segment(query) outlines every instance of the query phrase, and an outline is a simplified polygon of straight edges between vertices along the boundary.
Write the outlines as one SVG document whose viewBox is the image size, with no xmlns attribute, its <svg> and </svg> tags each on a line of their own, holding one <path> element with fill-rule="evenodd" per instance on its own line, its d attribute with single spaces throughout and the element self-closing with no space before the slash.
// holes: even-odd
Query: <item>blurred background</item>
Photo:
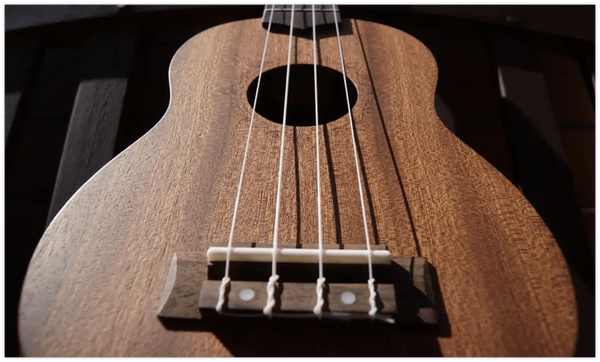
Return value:
<svg viewBox="0 0 600 362">
<path fill-rule="evenodd" d="M 595 118 L 595 5 L 499 5 L 423 6 L 340 6 L 341 16 L 379 22 L 404 31 L 421 40 L 435 55 L 440 71 L 435 105 L 443 122 L 462 140 L 491 163 L 515 185 L 533 205 L 554 234 L 570 266 L 579 309 L 579 339 L 577 355 L 594 356 L 594 243 L 595 195 L 594 176 Z M 104 164 L 144 134 L 161 118 L 169 102 L 168 67 L 173 54 L 186 40 L 209 27 L 236 20 L 261 17 L 264 6 L 66 5 L 9 5 L 5 7 L 5 76 L 6 222 L 5 339 L 7 356 L 18 356 L 17 319 L 19 296 L 27 265 L 46 226 L 71 195 Z"/>
</svg>

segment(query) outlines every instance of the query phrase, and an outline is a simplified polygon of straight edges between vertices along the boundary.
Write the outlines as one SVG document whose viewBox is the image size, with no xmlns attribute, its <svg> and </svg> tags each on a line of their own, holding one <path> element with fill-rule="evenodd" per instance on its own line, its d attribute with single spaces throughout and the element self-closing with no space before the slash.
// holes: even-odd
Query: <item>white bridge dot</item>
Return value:
<svg viewBox="0 0 600 362">
<path fill-rule="evenodd" d="M 356 300 L 356 295 L 352 292 L 348 291 L 341 293 L 341 299 L 342 303 L 349 305 L 349 304 L 353 304 Z"/>
<path fill-rule="evenodd" d="M 239 291 L 239 298 L 244 301 L 249 301 L 253 299 L 255 295 L 255 291 L 249 288 L 245 288 Z"/>
</svg>

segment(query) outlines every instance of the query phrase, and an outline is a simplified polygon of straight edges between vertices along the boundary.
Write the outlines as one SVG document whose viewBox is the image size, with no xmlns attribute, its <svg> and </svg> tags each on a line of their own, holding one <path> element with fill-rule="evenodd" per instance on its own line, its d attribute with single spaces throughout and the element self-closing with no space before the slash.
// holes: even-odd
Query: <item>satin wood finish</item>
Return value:
<svg viewBox="0 0 600 362">
<path fill-rule="evenodd" d="M 576 343 L 577 317 L 574 295 L 566 265 L 553 237 L 529 203 L 500 173 L 459 140 L 440 122 L 433 106 L 438 68 L 429 50 L 416 39 L 396 29 L 364 21 L 352 21 L 352 33 L 341 36 L 348 75 L 360 94 L 354 110 L 364 173 L 372 241 L 388 245 L 394 256 L 417 256 L 420 251 L 436 268 L 449 327 L 445 333 L 413 332 L 379 332 L 378 328 L 355 329 L 345 326 L 329 329 L 295 324 L 280 330 L 258 325 L 243 329 L 223 326 L 212 332 L 169 331 L 155 317 L 174 252 L 204 252 L 210 243 L 227 241 L 251 110 L 245 90 L 258 74 L 265 32 L 259 19 L 228 23 L 197 34 L 180 48 L 170 66 L 171 102 L 162 120 L 148 133 L 103 168 L 73 196 L 48 227 L 31 262 L 22 294 L 19 322 L 22 351 L 29 356 L 155 355 L 159 356 L 294 355 L 373 355 L 442 354 L 447 356 L 572 355 Z M 344 118 L 320 127 L 324 241 L 328 243 L 363 244 L 364 238 L 348 118 Z M 256 115 L 234 241 L 270 242 L 274 218 L 280 126 Z M 315 243 L 317 235 L 314 129 L 310 127 L 286 128 L 280 243 Z M 286 64 L 287 35 L 271 34 L 264 71 Z M 341 71 L 336 37 L 319 39 L 320 64 Z M 311 39 L 295 38 L 292 59 L 294 63 L 313 64 Z M 407 211 L 407 202 L 414 225 L 414 233 Z"/>
</svg>

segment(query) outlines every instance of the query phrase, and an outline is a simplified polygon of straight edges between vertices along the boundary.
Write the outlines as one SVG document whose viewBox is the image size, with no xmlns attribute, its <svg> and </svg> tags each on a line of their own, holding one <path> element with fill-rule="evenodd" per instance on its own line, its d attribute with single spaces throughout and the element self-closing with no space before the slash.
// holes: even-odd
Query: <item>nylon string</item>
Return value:
<svg viewBox="0 0 600 362">
<path fill-rule="evenodd" d="M 230 282 L 229 273 L 231 251 L 236 219 L 243 181 L 244 170 L 246 163 L 247 155 L 250 143 L 252 127 L 255 115 L 255 111 L 259 92 L 268 42 L 273 16 L 275 5 L 272 5 L 271 12 L 267 29 L 263 52 L 259 72 L 256 90 L 249 124 L 249 128 L 247 137 L 242 164 L 235 203 L 227 249 L 225 269 L 225 274 L 220 286 L 218 300 L 215 310 L 220 313 L 222 312 L 223 305 L 225 301 L 225 293 L 227 286 Z"/>
<path fill-rule="evenodd" d="M 323 238 L 322 227 L 321 204 L 320 168 L 319 149 L 319 126 L 318 103 L 317 63 L 316 31 L 315 10 L 315 5 L 312 5 L 313 46 L 314 79 L 315 105 L 315 127 L 316 149 L 316 165 L 317 187 L 317 199 L 318 221 L 318 234 L 319 256 L 319 277 L 317 280 L 316 295 L 317 293 L 317 303 L 313 310 L 314 314 L 321 318 L 322 318 L 322 308 L 324 304 L 323 291 L 324 284 L 326 280 L 323 275 Z"/>
<path fill-rule="evenodd" d="M 377 312 L 376 301 L 375 280 L 373 277 L 373 271 L 371 251 L 366 212 L 362 187 L 362 183 L 360 173 L 360 168 L 355 134 L 354 131 L 354 123 L 351 108 L 346 77 L 346 72 L 337 17 L 337 13 L 335 9 L 335 5 L 332 5 L 337 38 L 339 49 L 341 66 L 343 74 L 343 78 L 349 119 L 354 152 L 357 175 L 364 227 L 367 251 L 368 263 L 368 274 L 369 272 L 368 286 L 370 294 L 369 301 L 371 309 L 370 309 L 369 314 L 371 318 L 375 318 Z"/>
<path fill-rule="evenodd" d="M 277 247 L 280 210 L 281 189 L 282 179 L 282 174 L 284 155 L 285 135 L 288 97 L 290 70 L 290 65 L 292 45 L 293 33 L 294 15 L 295 5 L 292 5 L 289 39 L 286 78 L 284 101 L 283 118 L 281 136 L 278 178 L 276 202 L 275 218 L 273 236 L 272 273 L 267 285 L 267 303 L 262 312 L 270 318 L 272 317 L 272 310 L 276 303 L 274 295 L 275 291 L 275 284 L 279 278 L 277 274 L 276 262 L 278 248 Z"/>
</svg>

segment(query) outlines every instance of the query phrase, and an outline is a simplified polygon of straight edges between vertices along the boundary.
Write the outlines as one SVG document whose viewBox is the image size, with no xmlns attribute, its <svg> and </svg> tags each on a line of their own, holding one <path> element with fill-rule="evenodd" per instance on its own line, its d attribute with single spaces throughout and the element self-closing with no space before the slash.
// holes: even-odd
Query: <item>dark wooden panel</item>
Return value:
<svg viewBox="0 0 600 362">
<path fill-rule="evenodd" d="M 168 76 L 168 70 L 171 59 L 181 44 L 162 44 L 160 45 L 151 45 L 141 50 L 137 58 L 135 65 L 132 82 L 136 89 L 132 93 L 132 110 L 135 109 L 136 117 L 144 119 L 152 118 L 156 121 L 161 118 L 167 108 L 169 99 Z"/>
<path fill-rule="evenodd" d="M 595 59 L 593 51 L 589 54 L 585 55 L 585 63 L 587 67 L 585 68 L 586 74 L 586 79 L 591 78 L 591 83 L 593 87 L 594 93 L 595 91 Z"/>
<path fill-rule="evenodd" d="M 574 46 L 576 50 L 583 74 L 583 77 L 589 90 L 590 96 L 593 99 L 595 99 L 595 44 L 583 44 L 580 42 L 578 42 L 572 46 Z"/>
<path fill-rule="evenodd" d="M 67 129 L 67 123 L 62 121 L 32 120 L 25 120 L 19 130 L 20 136 L 8 155 L 6 161 L 7 166 L 6 193 L 6 198 L 30 198 L 50 200 L 59 163 L 62 148 Z"/>
<path fill-rule="evenodd" d="M 481 28 L 470 24 L 455 24 L 457 25 L 438 28 L 439 36 L 443 38 L 445 60 L 452 91 L 448 95 L 454 106 L 454 114 L 457 120 L 460 119 L 462 127 L 475 126 L 502 127 L 502 119 L 498 92 L 493 79 L 492 67 Z"/>
<path fill-rule="evenodd" d="M 575 357 L 596 357 L 595 324 L 595 308 L 596 310 L 594 292 L 587 286 L 585 282 L 577 272 L 572 270 L 571 273 L 571 277 L 577 300 L 578 326 L 578 340 L 575 353 Z"/>
<path fill-rule="evenodd" d="M 80 49 L 77 44 L 55 45 L 50 44 L 45 53 L 39 71 L 39 75 L 35 83 L 31 100 L 26 117 L 30 119 L 63 120 L 70 118 L 71 112 L 79 78 Z"/>
<path fill-rule="evenodd" d="M 345 5 L 341 9 L 357 8 L 361 11 L 372 11 L 387 12 L 395 16 L 406 14 L 421 16 L 431 16 L 454 17 L 461 20 L 477 21 L 486 25 L 495 24 L 521 28 L 532 31 L 548 32 L 554 34 L 582 39 L 588 41 L 593 41 L 595 36 L 595 15 L 593 6 L 571 5 L 470 5 L 454 6 L 440 5 L 360 6 Z M 239 7 L 210 5 L 206 6 L 178 5 L 131 5 L 121 8 L 111 5 L 75 6 L 71 5 L 37 6 L 8 5 L 6 9 L 6 30 L 14 30 L 61 22 L 102 17 L 115 17 L 122 14 L 143 13 L 164 13 L 182 9 L 188 12 L 214 12 L 219 9 L 226 9 L 234 12 Z M 262 12 L 263 6 L 258 5 L 254 7 Z"/>
<path fill-rule="evenodd" d="M 84 6 L 78 5 L 6 5 L 5 31 L 13 31 L 46 25 L 73 22 L 80 20 L 99 20 L 104 21 L 116 18 L 122 18 L 128 15 L 136 15 L 136 20 L 144 15 L 157 15 L 162 16 L 167 13 L 178 12 L 205 14 L 205 17 L 209 17 L 214 13 L 221 11 L 235 12 L 242 8 L 248 8 L 249 6 L 198 5 L 88 5 Z M 260 5 L 253 5 L 253 7 L 261 13 L 264 6 Z M 73 25 L 81 25 L 81 22 Z"/>
<path fill-rule="evenodd" d="M 591 213 L 584 212 L 583 217 L 586 229 L 587 239 L 588 237 L 588 242 L 590 246 L 591 254 L 594 258 L 595 261 L 595 212 L 589 212 Z"/>
<path fill-rule="evenodd" d="M 34 197 L 39 198 L 51 196 L 60 158 L 60 154 L 65 135 L 78 81 L 79 49 L 75 47 L 51 47 L 45 52 L 38 76 L 33 87 L 32 95 L 18 131 L 14 136 L 14 144 L 7 145 L 7 156 L 6 160 L 7 176 L 6 185 L 7 197 Z"/>
<path fill-rule="evenodd" d="M 133 26 L 124 29 L 114 28 L 100 31 L 85 44 L 85 56 L 81 79 L 73 108 L 65 141 L 48 217 L 48 223 L 64 204 L 83 183 L 113 157 L 116 137 L 134 54 L 137 31 Z"/>
<path fill-rule="evenodd" d="M 148 8 L 149 13 L 139 20 L 143 26 L 144 36 L 143 41 L 149 44 L 156 44 L 161 43 L 182 45 L 186 41 L 195 35 L 206 29 L 227 22 L 244 19 L 261 17 L 265 6 L 259 5 L 255 5 L 245 6 L 197 6 L 192 9 L 185 6 L 170 6 L 175 9 L 170 11 L 154 12 Z M 143 10 L 152 6 L 134 6 L 132 11 Z"/>
<path fill-rule="evenodd" d="M 161 119 L 168 105 L 169 99 L 168 70 L 171 59 L 179 47 L 179 44 L 160 44 L 158 45 L 141 45 L 136 54 L 132 72 L 129 81 L 125 103 L 119 128 L 114 153 L 119 153 L 142 136 Z"/>
<path fill-rule="evenodd" d="M 537 46 L 540 56 L 543 74 L 546 82 L 549 94 L 556 119 L 560 125 L 594 125 L 594 112 L 593 101 L 589 96 L 580 65 L 574 52 L 568 48 L 564 40 L 560 39 L 538 36 L 536 40 Z"/>
<path fill-rule="evenodd" d="M 5 30 L 7 31 L 20 29 L 48 24 L 109 15 L 117 13 L 119 8 L 113 5 L 89 5 L 85 6 L 77 5 L 9 5 L 5 7 Z"/>
<path fill-rule="evenodd" d="M 595 133 L 594 129 L 578 129 L 562 128 L 561 134 L 562 143 L 568 158 L 580 207 L 583 208 L 594 208 L 595 204 Z"/>
<path fill-rule="evenodd" d="M 24 108 L 22 104 L 24 98 L 30 93 L 31 85 L 36 69 L 39 64 L 38 59 L 40 55 L 41 43 L 41 39 L 33 37 L 11 37 L 6 40 L 5 51 L 6 49 L 5 67 L 6 71 L 5 92 L 5 142 L 7 141 L 18 110 Z"/>
<path fill-rule="evenodd" d="M 408 7 L 412 10 L 419 13 L 460 18 L 466 20 L 476 21 L 486 25 L 504 25 L 531 31 L 543 32 L 590 41 L 595 41 L 595 8 L 591 5 L 495 5 L 485 5 L 415 5 Z"/>
</svg>

